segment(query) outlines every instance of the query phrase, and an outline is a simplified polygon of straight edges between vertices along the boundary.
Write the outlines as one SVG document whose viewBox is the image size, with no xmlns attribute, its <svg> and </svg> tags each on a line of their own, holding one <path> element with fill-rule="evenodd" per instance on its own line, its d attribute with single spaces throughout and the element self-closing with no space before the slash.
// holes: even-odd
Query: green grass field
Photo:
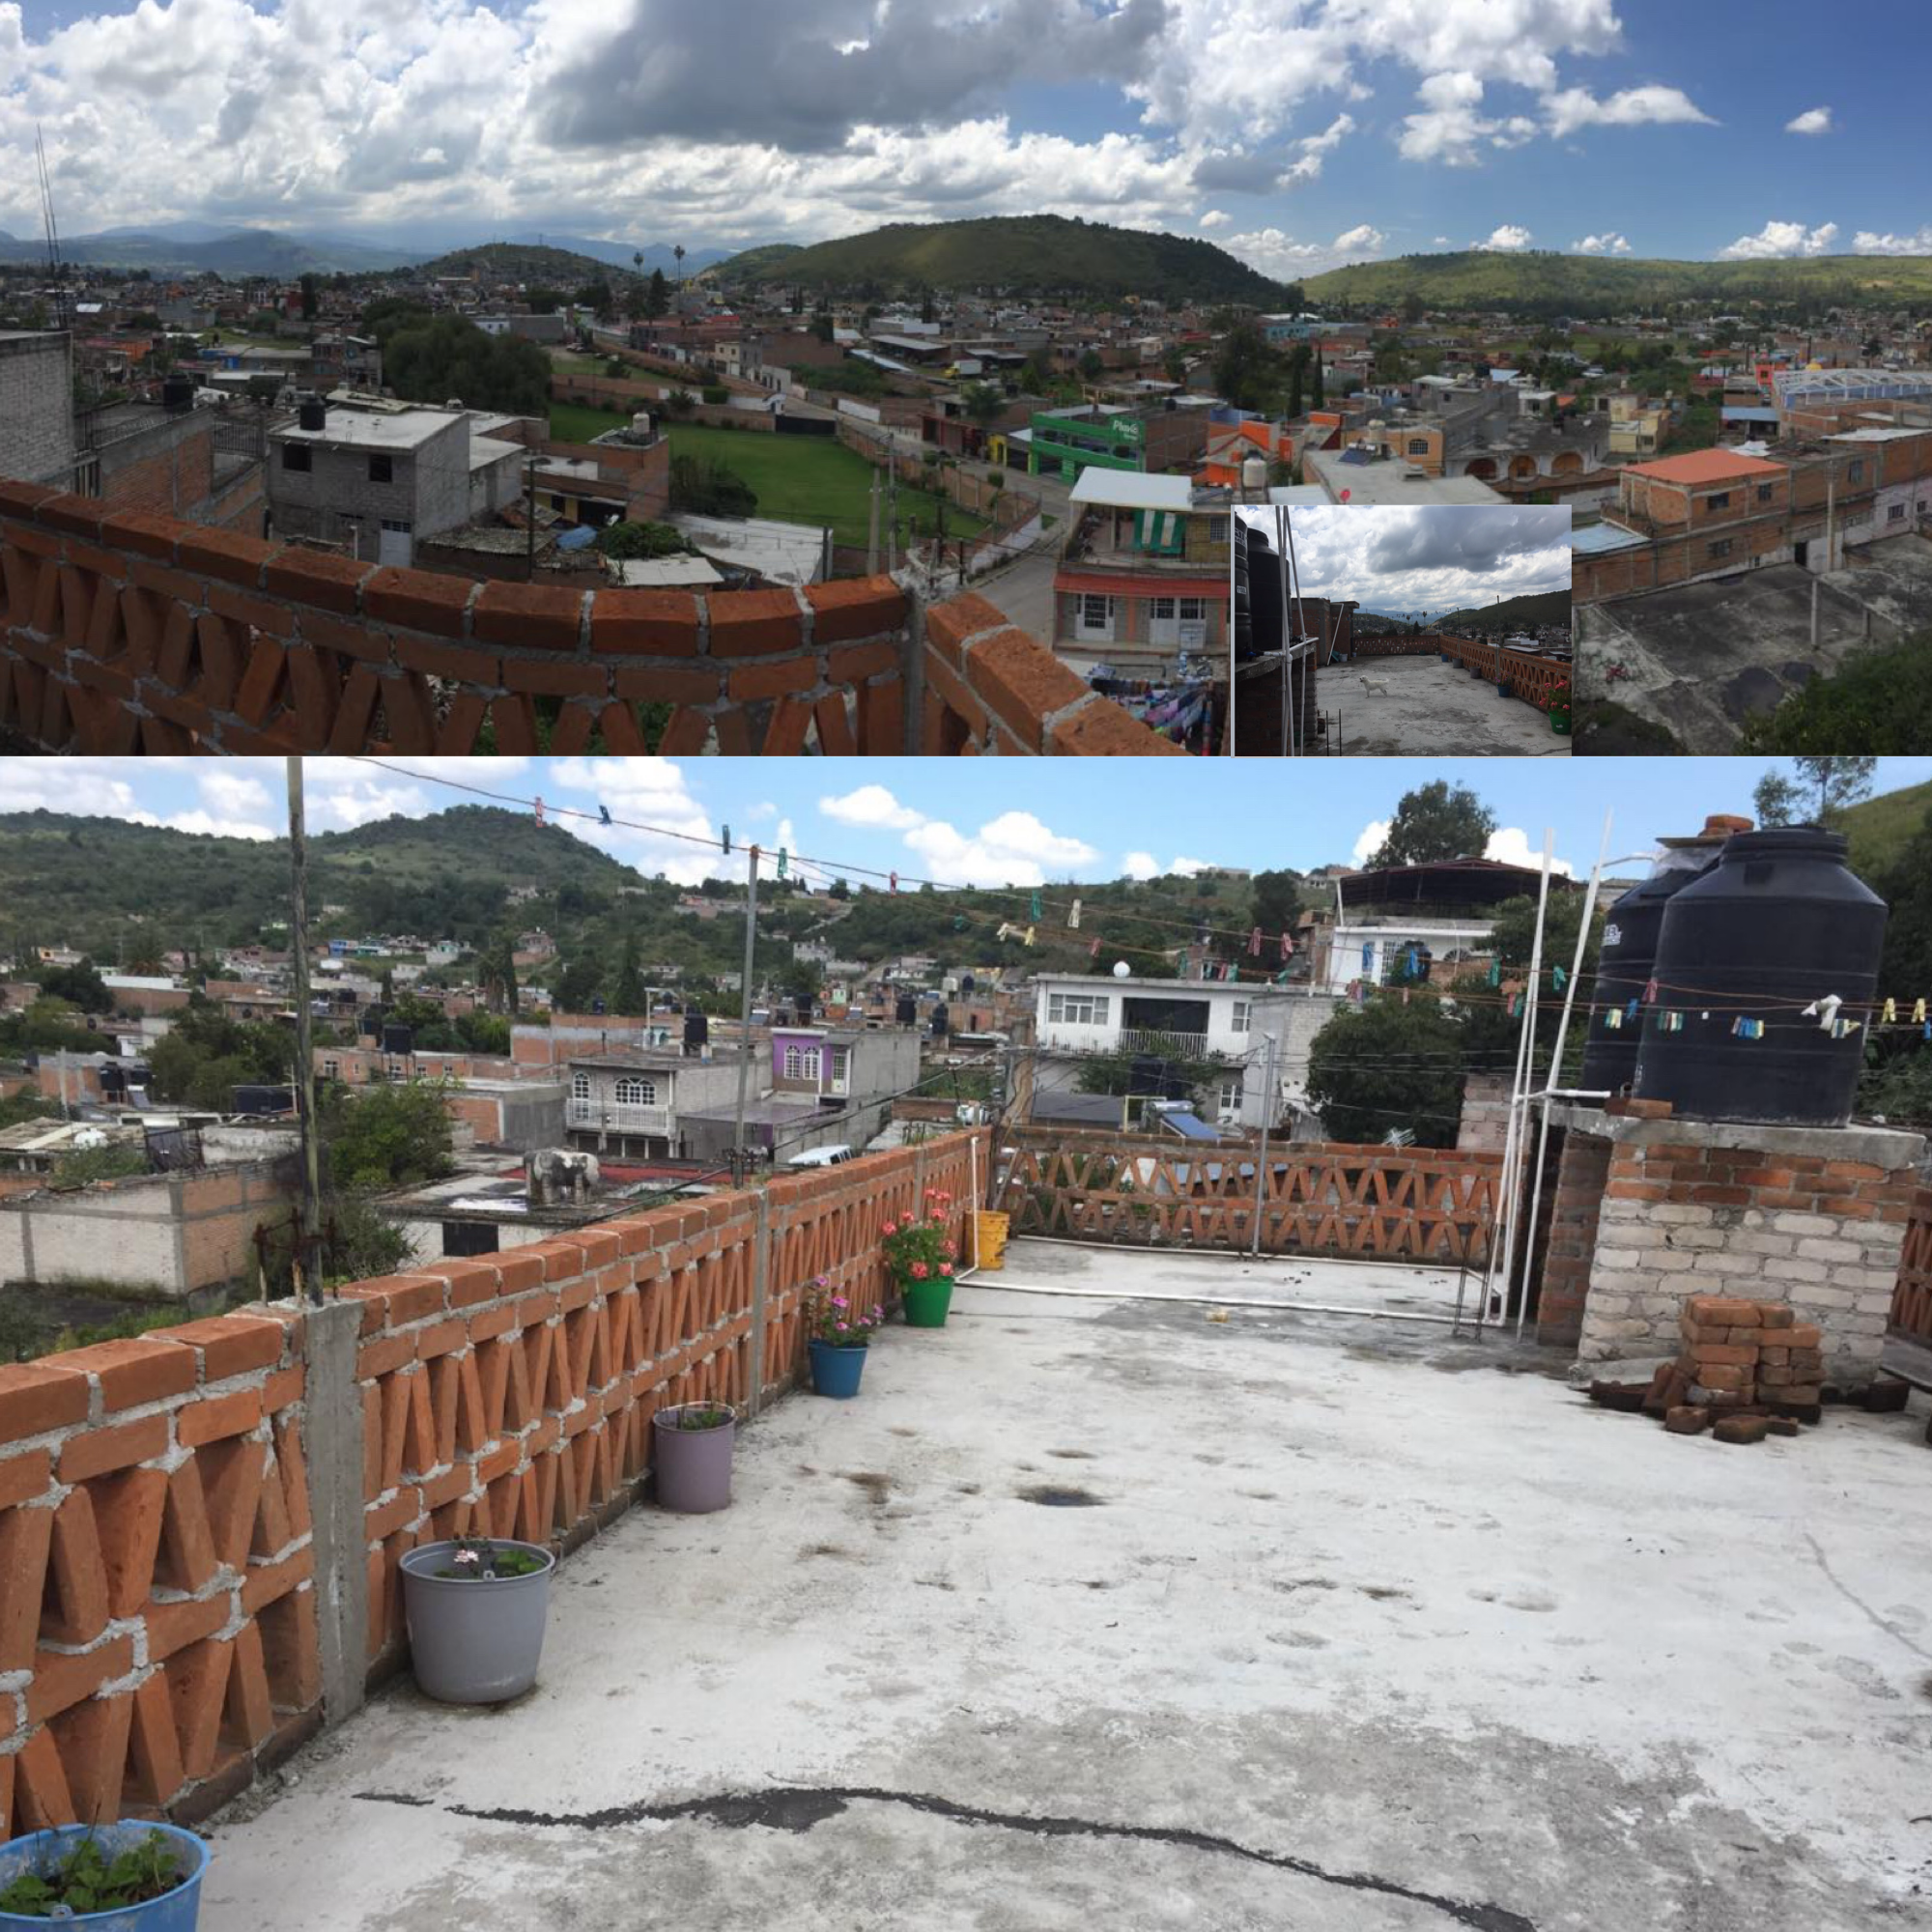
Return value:
<svg viewBox="0 0 1932 1932">
<path fill-rule="evenodd" d="M 746 481 L 757 496 L 757 516 L 833 528 L 836 542 L 855 546 L 867 543 L 871 465 L 832 439 L 790 437 L 699 425 L 672 424 L 668 430 L 673 457 L 691 455 L 724 464 Z M 939 498 L 901 485 L 897 497 L 902 526 L 910 515 L 918 535 L 934 535 Z M 950 537 L 978 534 L 986 523 L 947 502 L 946 526 Z"/>
<path fill-rule="evenodd" d="M 1922 783 L 1880 794 L 1844 811 L 1838 828 L 1850 835 L 1852 864 L 1866 877 L 1896 863 L 1908 843 L 1932 815 L 1932 783 Z"/>
<path fill-rule="evenodd" d="M 553 401 L 550 407 L 550 426 L 553 440 L 583 443 L 611 429 L 628 427 L 631 419 L 630 413 Z"/>
</svg>

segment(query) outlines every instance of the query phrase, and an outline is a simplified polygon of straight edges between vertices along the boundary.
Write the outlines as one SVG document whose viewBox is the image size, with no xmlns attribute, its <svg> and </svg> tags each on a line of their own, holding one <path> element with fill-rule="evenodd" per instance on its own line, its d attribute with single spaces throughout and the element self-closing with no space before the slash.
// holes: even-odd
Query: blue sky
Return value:
<svg viewBox="0 0 1932 1932">
<path fill-rule="evenodd" d="M 0 0 L 0 227 L 39 234 L 30 158 L 35 122 L 44 122 L 67 230 L 189 217 L 441 241 L 529 229 L 696 246 L 827 238 L 893 221 L 1049 211 L 1207 237 L 1284 278 L 1347 261 L 1474 245 L 1682 257 L 1932 252 L 1925 168 L 1910 164 L 1932 54 L 1932 13 L 1916 4 L 1840 17 L 1779 0 Z"/>
<path fill-rule="evenodd" d="M 1549 826 L 1558 861 L 1586 873 L 1599 849 L 1605 811 L 1613 811 L 1612 857 L 1647 850 L 1652 837 L 1697 830 L 1709 812 L 1751 812 L 1751 786 L 1776 761 L 1759 759 L 1319 760 L 1301 766 L 1223 761 L 1161 766 L 1157 798 L 1141 760 L 1070 761 L 521 759 L 365 761 L 319 758 L 305 761 L 309 827 L 334 831 L 397 812 L 414 816 L 476 799 L 422 774 L 586 811 L 608 805 L 614 820 L 707 839 L 728 824 L 737 848 L 751 841 L 827 863 L 951 883 L 1015 884 L 1152 875 L 1208 865 L 1306 868 L 1366 857 L 1405 789 L 1439 777 L 1474 787 L 1503 827 L 1492 856 L 1533 861 Z M 286 825 L 281 760 L 75 759 L 0 763 L 0 810 L 85 811 L 262 838 Z M 642 870 L 694 882 L 712 869 L 742 877 L 743 863 L 661 834 L 556 818 Z M 1932 758 L 1881 759 L 1878 790 L 1932 781 Z"/>
</svg>

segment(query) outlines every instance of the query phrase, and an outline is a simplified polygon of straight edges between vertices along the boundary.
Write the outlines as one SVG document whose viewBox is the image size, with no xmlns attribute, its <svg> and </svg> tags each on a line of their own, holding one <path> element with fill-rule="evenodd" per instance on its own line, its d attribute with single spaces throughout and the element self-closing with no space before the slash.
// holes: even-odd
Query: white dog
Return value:
<svg viewBox="0 0 1932 1932">
<path fill-rule="evenodd" d="M 1359 679 L 1368 695 L 1378 694 L 1387 695 L 1389 689 L 1385 681 L 1376 680 L 1364 676 Z"/>
</svg>

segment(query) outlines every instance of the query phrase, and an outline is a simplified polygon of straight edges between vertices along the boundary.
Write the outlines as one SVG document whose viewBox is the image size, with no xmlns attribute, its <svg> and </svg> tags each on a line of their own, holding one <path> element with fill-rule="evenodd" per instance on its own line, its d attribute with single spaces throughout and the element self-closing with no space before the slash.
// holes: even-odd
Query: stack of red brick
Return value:
<svg viewBox="0 0 1932 1932">
<path fill-rule="evenodd" d="M 1795 1435 L 1801 1422 L 1817 1422 L 1821 1412 L 1823 1362 L 1821 1330 L 1817 1325 L 1798 1322 L 1788 1303 L 1699 1294 L 1686 1301 L 1680 1320 L 1681 1349 L 1676 1360 L 1658 1369 L 1649 1385 L 1592 1384 L 1592 1398 L 1615 1407 L 1637 1408 L 1661 1418 L 1671 1433 L 1696 1434 L 1711 1426 L 1720 1441 L 1747 1443 L 1761 1440 L 1769 1434 Z"/>
</svg>

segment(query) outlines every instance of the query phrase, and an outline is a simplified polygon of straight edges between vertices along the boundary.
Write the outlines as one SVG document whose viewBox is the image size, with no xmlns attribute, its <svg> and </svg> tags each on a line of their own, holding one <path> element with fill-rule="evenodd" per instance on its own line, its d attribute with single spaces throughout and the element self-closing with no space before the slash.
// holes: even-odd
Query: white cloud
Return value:
<svg viewBox="0 0 1932 1932">
<path fill-rule="evenodd" d="M 1807 230 L 1802 222 L 1774 220 L 1769 220 L 1756 235 L 1742 236 L 1719 252 L 1719 259 L 1747 260 L 1812 256 L 1826 253 L 1839 233 L 1836 223 L 1828 223 Z"/>
<path fill-rule="evenodd" d="M 1433 238 L 1432 245 L 1435 247 L 1446 247 L 1450 245 L 1450 238 L 1445 235 L 1438 235 Z"/>
<path fill-rule="evenodd" d="M 1800 113 L 1785 125 L 1784 132 L 1802 135 L 1820 135 L 1833 131 L 1832 109 L 1828 106 L 1821 106 Z"/>
<path fill-rule="evenodd" d="M 1479 251 L 1515 252 L 1527 249 L 1533 238 L 1531 232 L 1520 225 L 1505 223 L 1498 226 L 1486 241 L 1472 242 L 1471 247 Z"/>
<path fill-rule="evenodd" d="M 1912 234 L 1898 235 L 1859 230 L 1854 242 L 1854 252 L 1861 254 L 1901 255 L 1932 255 L 1932 223 Z"/>
<path fill-rule="evenodd" d="M 608 827 L 589 819 L 570 817 L 557 821 L 575 835 L 647 876 L 663 876 L 678 884 L 695 885 L 711 876 L 741 878 L 746 870 L 745 838 L 736 838 L 730 856 L 718 849 L 722 828 L 691 791 L 689 768 L 665 757 L 572 758 L 559 761 L 548 775 L 553 804 L 569 803 L 574 810 L 586 809 L 578 801 L 557 801 L 554 791 L 589 793 L 597 806 L 609 809 L 615 823 Z"/>
<path fill-rule="evenodd" d="M 1206 212 L 1199 217 L 1198 226 L 1204 231 L 1228 225 L 1234 219 L 1227 212 L 1219 210 L 1210 210 Z"/>
<path fill-rule="evenodd" d="M 1143 881 L 1159 876 L 1160 868 L 1152 854 L 1145 851 L 1135 851 L 1125 854 L 1122 862 L 1122 874 L 1132 880 Z"/>
<path fill-rule="evenodd" d="M 1544 104 L 1550 135 L 1559 139 L 1581 128 L 1594 126 L 1624 127 L 1651 124 L 1686 124 L 1718 125 L 1678 88 L 1649 85 L 1620 91 L 1601 101 L 1581 87 L 1567 89 L 1550 96 Z"/>
<path fill-rule="evenodd" d="M 1288 280 L 1376 254 L 1387 240 L 1383 232 L 1366 223 L 1345 231 L 1328 243 L 1297 242 L 1284 230 L 1274 227 L 1229 236 L 1220 243 L 1226 250 L 1264 273 Z"/>
<path fill-rule="evenodd" d="M 1503 827 L 1491 835 L 1483 855 L 1486 859 L 1540 870 L 1543 863 L 1541 842 L 1532 845 L 1526 831 L 1514 827 Z M 1574 867 L 1568 862 L 1552 856 L 1551 872 L 1569 876 L 1574 876 Z"/>
<path fill-rule="evenodd" d="M 1277 185 L 1286 187 L 1320 178 L 1325 158 L 1357 125 L 1346 111 L 1337 117 L 1321 134 L 1301 138 L 1296 144 L 1301 151 L 1301 158 L 1291 165 L 1280 177 Z"/>
<path fill-rule="evenodd" d="M 1190 877 L 1214 868 L 1216 862 L 1177 855 L 1167 868 L 1168 874 L 1183 877 Z"/>
<path fill-rule="evenodd" d="M 941 820 L 926 820 L 906 833 L 905 843 L 921 860 L 928 876 L 943 884 L 1041 885 L 1051 876 L 1066 876 L 1077 868 L 1092 867 L 1100 856 L 1097 849 L 1080 839 L 1054 833 L 1032 812 L 1011 810 L 987 822 L 971 836 Z"/>
<path fill-rule="evenodd" d="M 1632 250 L 1630 242 L 1620 232 L 1606 231 L 1603 234 L 1587 236 L 1572 243 L 1573 251 L 1582 253 L 1630 254 Z"/>
<path fill-rule="evenodd" d="M 1331 246 L 1337 251 L 1360 251 L 1364 253 L 1374 253 L 1380 250 L 1387 239 L 1383 232 L 1367 223 L 1363 223 L 1339 235 Z"/>
<path fill-rule="evenodd" d="M 895 829 L 914 828 L 925 822 L 923 814 L 902 805 L 887 787 L 871 782 L 841 796 L 823 796 L 817 803 L 821 813 L 842 824 Z"/>
<path fill-rule="evenodd" d="M 246 813 L 265 814 L 272 809 L 270 788 L 260 780 L 241 774 L 212 773 L 199 779 L 198 787 L 205 804 L 223 812 L 238 815 Z"/>
<path fill-rule="evenodd" d="M 1535 121 L 1520 115 L 1493 118 L 1482 113 L 1485 86 L 1476 73 L 1462 69 L 1430 74 L 1416 90 L 1421 109 L 1406 118 L 1397 148 L 1404 158 L 1424 162 L 1438 161 L 1451 166 L 1472 166 L 1480 159 L 1480 148 L 1507 149 L 1521 146 L 1538 132 Z"/>
<path fill-rule="evenodd" d="M 1391 828 L 1392 820 L 1369 821 L 1358 836 L 1351 849 L 1351 859 L 1357 867 L 1365 866 L 1385 841 Z"/>
</svg>

